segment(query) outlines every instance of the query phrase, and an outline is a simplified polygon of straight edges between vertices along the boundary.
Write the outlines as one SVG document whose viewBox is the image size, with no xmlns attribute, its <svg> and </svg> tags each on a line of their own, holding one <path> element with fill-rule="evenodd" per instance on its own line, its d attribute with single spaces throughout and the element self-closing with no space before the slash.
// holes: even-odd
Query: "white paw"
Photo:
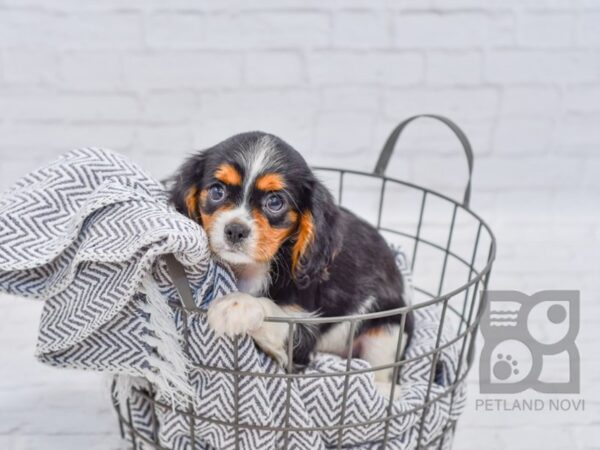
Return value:
<svg viewBox="0 0 600 450">
<path fill-rule="evenodd" d="M 390 398 L 392 387 L 392 383 L 387 381 L 386 382 L 382 381 L 375 381 L 375 386 L 380 393 L 386 398 L 386 400 Z M 396 385 L 394 389 L 394 394 L 392 400 L 399 400 L 402 396 L 402 390 L 400 385 Z"/>
<path fill-rule="evenodd" d="M 286 345 L 288 333 L 288 325 L 281 323 L 265 322 L 262 327 L 250 333 L 250 334 L 260 348 L 278 362 L 283 367 L 287 367 L 288 359 Z"/>
<path fill-rule="evenodd" d="M 262 326 L 265 315 L 261 302 L 256 298 L 248 294 L 240 292 L 235 292 L 220 298 L 214 301 L 209 308 L 207 314 L 207 319 L 210 327 L 220 336 L 226 335 L 232 337 L 237 335 L 251 333 L 257 330 Z"/>
</svg>

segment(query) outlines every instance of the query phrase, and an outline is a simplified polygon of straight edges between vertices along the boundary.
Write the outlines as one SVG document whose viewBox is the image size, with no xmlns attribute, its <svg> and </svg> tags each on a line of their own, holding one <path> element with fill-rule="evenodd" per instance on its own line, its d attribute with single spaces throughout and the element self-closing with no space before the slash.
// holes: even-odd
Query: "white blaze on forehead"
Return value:
<svg viewBox="0 0 600 450">
<path fill-rule="evenodd" d="M 244 192 L 244 203 L 249 196 L 251 191 L 255 183 L 257 178 L 267 167 L 275 169 L 278 164 L 278 158 L 275 152 L 275 144 L 270 136 L 263 136 L 255 142 L 251 148 L 243 149 L 241 155 L 244 162 L 245 170 L 243 190 Z"/>
<path fill-rule="evenodd" d="M 238 151 L 239 160 L 244 168 L 243 191 L 243 200 L 233 209 L 221 212 L 217 215 L 211 227 L 210 234 L 210 241 L 213 251 L 226 261 L 232 264 L 245 265 L 255 263 L 254 257 L 258 243 L 258 235 L 257 226 L 251 212 L 248 200 L 258 177 L 267 170 L 276 170 L 279 164 L 279 159 L 275 151 L 275 144 L 270 136 L 263 136 L 247 147 L 241 147 Z M 236 222 L 246 225 L 250 230 L 249 236 L 240 244 L 232 246 L 228 243 L 225 234 L 225 227 L 231 222 Z"/>
</svg>

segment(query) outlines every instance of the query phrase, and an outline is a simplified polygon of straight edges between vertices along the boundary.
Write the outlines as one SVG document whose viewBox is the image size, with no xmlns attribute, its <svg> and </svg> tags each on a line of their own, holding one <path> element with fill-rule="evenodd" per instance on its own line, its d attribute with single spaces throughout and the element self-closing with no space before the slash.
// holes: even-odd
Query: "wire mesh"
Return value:
<svg viewBox="0 0 600 450">
<path fill-rule="evenodd" d="M 473 361 L 475 338 L 483 308 L 483 291 L 487 286 L 495 253 L 495 239 L 488 225 L 465 205 L 436 192 L 411 183 L 380 175 L 357 171 L 332 168 L 318 168 L 317 172 L 337 176 L 337 202 L 353 209 L 344 193 L 345 180 L 349 174 L 377 179 L 381 184 L 375 201 L 376 213 L 371 221 L 385 236 L 397 237 L 413 245 L 405 249 L 411 257 L 414 289 L 420 300 L 409 306 L 381 312 L 338 317 L 312 317 L 294 318 L 268 317 L 267 321 L 285 323 L 288 327 L 288 364 L 284 373 L 257 373 L 239 369 L 239 338 L 235 339 L 234 368 L 212 367 L 195 363 L 197 369 L 227 373 L 233 377 L 236 414 L 229 420 L 220 420 L 194 413 L 193 408 L 179 409 L 155 398 L 152 392 L 138 390 L 138 394 L 147 398 L 151 402 L 154 421 L 156 425 L 156 410 L 175 411 L 188 419 L 190 439 L 193 449 L 197 439 L 195 435 L 196 424 L 205 423 L 232 427 L 235 434 L 235 449 L 240 448 L 240 430 L 265 430 L 282 432 L 284 449 L 288 449 L 290 433 L 312 431 L 337 432 L 337 449 L 342 448 L 343 436 L 347 429 L 384 422 L 384 433 L 380 448 L 386 448 L 389 441 L 390 422 L 420 410 L 420 421 L 416 448 L 441 448 L 452 437 L 456 427 L 456 421 L 451 419 L 438 435 L 425 442 L 423 431 L 428 410 L 443 398 L 450 397 L 450 412 L 454 407 L 454 399 L 458 389 L 462 386 Z M 352 351 L 347 352 L 345 372 L 312 373 L 293 372 L 293 331 L 299 324 L 348 323 L 347 348 L 352 348 L 355 329 L 360 321 L 397 315 L 401 317 L 401 328 L 404 332 L 407 311 L 440 306 L 441 311 L 434 349 L 410 358 L 401 359 L 404 333 L 400 332 L 393 362 L 369 368 L 352 369 Z M 385 417 L 360 422 L 346 423 L 346 415 L 349 381 L 352 376 L 392 368 L 395 380 L 404 364 L 425 358 L 431 361 L 426 395 L 423 404 L 394 415 L 392 407 L 396 385 L 392 384 Z M 307 377 L 343 377 L 343 393 L 339 422 L 330 426 L 297 427 L 289 424 L 292 384 Z M 285 379 L 286 385 L 284 426 L 241 423 L 239 415 L 240 377 L 269 377 Z M 419 209 L 414 230 L 404 224 L 389 223 L 383 216 L 388 201 L 393 201 L 391 189 L 403 188 L 419 196 Z M 434 200 L 448 204 L 452 212 L 443 244 L 424 234 L 428 206 Z M 453 345 L 459 345 L 459 359 L 452 382 L 439 394 L 433 395 L 432 388 L 436 374 L 436 368 L 441 352 Z M 143 442 L 144 448 L 165 449 L 159 442 L 159 433 L 155 427 L 154 439 L 149 439 L 135 430 L 129 403 L 124 410 L 115 404 L 122 436 L 128 434 L 134 450 Z M 470 238 L 470 256 L 466 256 L 453 249 L 458 213 L 468 215 L 476 224 L 475 231 Z M 441 253 L 442 261 L 439 271 L 432 273 L 418 265 L 424 257 L 425 248 Z M 465 267 L 467 274 L 466 280 L 448 280 L 447 273 L 450 263 Z M 187 325 L 188 313 L 205 313 L 199 309 L 188 311 L 182 307 L 185 347 L 190 345 Z M 442 339 L 444 327 L 449 320 L 454 323 L 456 334 L 450 339 Z M 489 245 L 483 247 L 483 240 L 489 241 Z M 452 288 L 444 288 L 449 283 Z"/>
</svg>

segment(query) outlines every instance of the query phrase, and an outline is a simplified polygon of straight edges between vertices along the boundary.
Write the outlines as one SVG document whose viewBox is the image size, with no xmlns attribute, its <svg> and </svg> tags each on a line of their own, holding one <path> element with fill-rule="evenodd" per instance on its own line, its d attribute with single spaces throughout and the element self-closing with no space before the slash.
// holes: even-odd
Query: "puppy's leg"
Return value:
<svg viewBox="0 0 600 450">
<path fill-rule="evenodd" d="M 268 298 L 262 297 L 257 297 L 241 292 L 235 292 L 222 297 L 216 300 L 210 305 L 207 315 L 208 322 L 212 329 L 219 335 L 227 335 L 231 337 L 241 334 L 249 334 L 261 349 L 278 361 L 279 365 L 286 366 L 288 362 L 287 348 L 286 344 L 289 332 L 289 324 L 280 322 L 264 322 L 264 318 L 268 316 L 275 317 L 291 317 L 306 314 L 293 305 L 281 307 Z"/>
<path fill-rule="evenodd" d="M 226 335 L 232 337 L 241 334 L 249 333 L 260 328 L 263 324 L 264 318 L 266 314 L 260 300 L 248 294 L 240 292 L 234 292 L 216 299 L 210 304 L 207 314 L 208 323 L 218 336 Z"/>
<path fill-rule="evenodd" d="M 390 364 L 395 361 L 399 339 L 400 326 L 392 324 L 366 330 L 359 338 L 360 344 L 360 357 L 370 363 L 373 367 Z M 375 384 L 382 394 L 389 397 L 392 383 L 393 367 L 374 372 Z M 402 347 L 398 354 L 402 356 L 407 340 L 407 336 L 405 332 L 402 341 Z M 394 399 L 400 398 L 400 389 L 395 388 Z"/>
</svg>

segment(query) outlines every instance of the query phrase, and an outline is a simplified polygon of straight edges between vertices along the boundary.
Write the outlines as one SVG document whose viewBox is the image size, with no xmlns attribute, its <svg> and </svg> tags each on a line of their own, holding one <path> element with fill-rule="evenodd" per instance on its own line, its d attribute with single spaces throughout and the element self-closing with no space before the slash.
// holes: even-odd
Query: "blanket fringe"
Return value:
<svg viewBox="0 0 600 450">
<path fill-rule="evenodd" d="M 147 298 L 147 303 L 142 307 L 149 316 L 148 327 L 151 332 L 145 336 L 146 343 L 156 351 L 150 354 L 150 363 L 153 369 L 147 376 L 148 380 L 155 384 L 160 392 L 170 397 L 174 406 L 186 407 L 194 394 L 193 388 L 190 384 L 188 376 L 190 367 L 190 362 L 184 350 L 181 338 L 176 326 L 174 313 L 167 300 L 160 291 L 156 282 L 150 272 L 144 279 L 142 283 L 143 290 Z"/>
<path fill-rule="evenodd" d="M 123 406 L 127 404 L 128 399 L 133 397 L 132 389 L 136 388 L 140 390 L 149 388 L 148 382 L 145 378 L 128 375 L 118 374 L 120 375 L 107 375 L 104 380 L 105 384 L 109 387 L 114 383 L 113 395 L 119 405 Z"/>
</svg>

